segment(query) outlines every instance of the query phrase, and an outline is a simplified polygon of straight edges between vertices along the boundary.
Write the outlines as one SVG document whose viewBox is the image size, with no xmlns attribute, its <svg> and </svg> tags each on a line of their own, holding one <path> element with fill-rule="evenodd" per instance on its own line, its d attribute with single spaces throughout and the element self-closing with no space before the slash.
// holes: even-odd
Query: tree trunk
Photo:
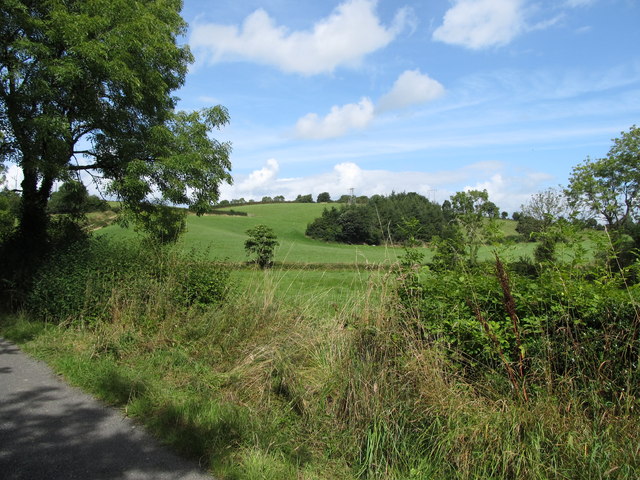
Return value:
<svg viewBox="0 0 640 480">
<path fill-rule="evenodd" d="M 39 188 L 38 183 L 38 176 L 33 169 L 24 168 L 24 179 L 22 183 L 22 196 L 19 214 L 19 225 L 17 237 L 17 246 L 24 262 L 30 263 L 37 262 L 46 251 L 48 240 L 47 232 L 49 221 L 47 210 L 47 204 L 52 184 L 50 180 L 44 179 Z"/>
</svg>

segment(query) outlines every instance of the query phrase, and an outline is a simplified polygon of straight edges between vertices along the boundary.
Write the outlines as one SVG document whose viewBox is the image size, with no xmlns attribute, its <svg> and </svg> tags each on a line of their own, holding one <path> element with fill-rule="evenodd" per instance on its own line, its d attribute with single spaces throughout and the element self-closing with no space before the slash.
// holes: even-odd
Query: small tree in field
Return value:
<svg viewBox="0 0 640 480">
<path fill-rule="evenodd" d="M 246 233 L 249 237 L 245 242 L 245 250 L 249 256 L 254 255 L 256 256 L 255 261 L 262 269 L 266 268 L 272 264 L 275 249 L 279 244 L 276 236 L 273 230 L 269 227 L 265 225 L 257 225 L 257 226 L 246 231 Z"/>
</svg>

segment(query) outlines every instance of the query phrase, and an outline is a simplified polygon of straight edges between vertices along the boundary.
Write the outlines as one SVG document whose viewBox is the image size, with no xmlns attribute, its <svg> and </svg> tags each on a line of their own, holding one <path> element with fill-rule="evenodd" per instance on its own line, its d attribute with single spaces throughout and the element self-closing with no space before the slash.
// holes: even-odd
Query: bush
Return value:
<svg viewBox="0 0 640 480">
<path fill-rule="evenodd" d="M 474 269 L 462 269 L 434 272 L 426 269 L 422 272 L 419 284 L 412 286 L 412 297 L 406 296 L 406 287 L 399 291 L 407 309 L 415 315 L 428 339 L 445 347 L 453 363 L 469 378 L 489 378 L 499 371 L 518 378 L 518 382 L 527 383 L 533 390 L 560 385 L 571 385 L 573 393 L 596 390 L 599 395 L 584 399 L 585 404 L 596 401 L 612 402 L 621 390 L 632 396 L 640 394 L 640 374 L 637 363 L 638 345 L 634 338 L 638 329 L 636 305 L 640 297 L 640 287 L 625 287 L 621 276 L 605 274 L 598 270 L 556 264 L 537 271 L 528 262 L 518 261 L 506 278 L 497 272 L 497 265 L 483 264 Z"/>
<path fill-rule="evenodd" d="M 248 255 L 256 255 L 255 262 L 263 269 L 271 265 L 276 247 L 279 245 L 277 238 L 273 230 L 269 227 L 265 225 L 257 225 L 257 226 L 246 231 L 246 233 L 249 237 L 245 242 L 245 249 Z"/>
<path fill-rule="evenodd" d="M 229 270 L 206 259 L 203 254 L 192 253 L 186 256 L 180 256 L 169 250 L 145 248 L 142 244 L 109 241 L 104 238 L 92 238 L 74 243 L 65 250 L 56 253 L 41 267 L 34 280 L 33 287 L 27 297 L 26 307 L 36 318 L 56 322 L 75 320 L 92 323 L 96 321 L 113 319 L 116 297 L 120 301 L 144 304 L 150 302 L 167 303 L 170 308 L 181 308 L 196 305 L 215 305 L 225 300 L 230 287 Z M 150 300 L 154 294 L 159 295 L 154 301 Z"/>
<path fill-rule="evenodd" d="M 226 298 L 230 288 L 230 269 L 220 264 L 211 262 L 204 253 L 193 251 L 177 264 L 176 275 L 180 288 L 177 301 L 185 305 L 214 305 L 220 303 Z"/>
</svg>

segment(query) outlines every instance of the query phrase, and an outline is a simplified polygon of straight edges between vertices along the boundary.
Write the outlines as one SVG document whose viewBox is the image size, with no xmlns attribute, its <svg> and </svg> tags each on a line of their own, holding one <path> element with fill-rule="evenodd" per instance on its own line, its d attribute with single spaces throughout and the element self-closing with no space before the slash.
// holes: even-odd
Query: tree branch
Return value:
<svg viewBox="0 0 640 480">
<path fill-rule="evenodd" d="M 93 164 L 89 165 L 70 165 L 67 170 L 74 171 L 82 171 L 91 170 L 99 168 L 99 164 Z"/>
</svg>

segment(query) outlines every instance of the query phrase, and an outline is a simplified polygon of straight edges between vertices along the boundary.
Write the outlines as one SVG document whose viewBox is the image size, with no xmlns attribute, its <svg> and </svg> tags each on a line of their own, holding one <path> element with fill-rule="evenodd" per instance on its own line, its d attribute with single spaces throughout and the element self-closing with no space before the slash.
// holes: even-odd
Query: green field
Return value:
<svg viewBox="0 0 640 480">
<path fill-rule="evenodd" d="M 276 263 L 301 265 L 320 265 L 339 264 L 361 267 L 373 265 L 387 265 L 395 263 L 403 252 L 401 247 L 354 245 L 329 243 L 308 238 L 304 234 L 307 224 L 319 216 L 327 205 L 312 203 L 287 203 L 283 204 L 260 204 L 231 207 L 236 211 L 246 212 L 248 216 L 207 215 L 199 217 L 189 214 L 187 221 L 187 232 L 182 241 L 183 248 L 187 250 L 194 249 L 207 250 L 210 257 L 233 262 L 245 262 L 247 258 L 244 248 L 245 235 L 246 230 L 260 224 L 265 224 L 274 229 L 280 243 L 275 256 Z M 499 250 L 505 257 L 516 259 L 522 256 L 530 256 L 535 246 L 533 243 L 519 243 L 514 245 L 500 246 Z M 100 230 L 100 233 L 117 238 L 133 237 L 135 233 L 115 225 Z M 500 220 L 505 236 L 515 235 L 516 222 L 508 220 Z M 492 257 L 493 247 L 481 248 L 480 259 Z M 431 259 L 431 250 L 425 247 L 426 260 Z"/>
</svg>

